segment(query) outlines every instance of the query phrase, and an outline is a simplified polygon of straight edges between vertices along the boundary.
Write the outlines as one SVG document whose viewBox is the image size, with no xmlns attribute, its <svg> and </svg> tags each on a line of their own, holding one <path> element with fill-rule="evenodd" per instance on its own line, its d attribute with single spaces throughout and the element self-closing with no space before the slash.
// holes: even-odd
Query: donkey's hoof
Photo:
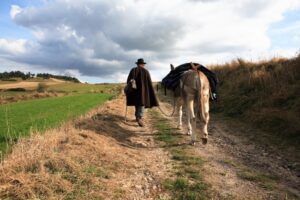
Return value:
<svg viewBox="0 0 300 200">
<path fill-rule="evenodd" d="M 208 141 L 208 139 L 206 138 L 201 138 L 202 140 L 202 144 L 206 145 Z"/>
<path fill-rule="evenodd" d="M 179 126 L 178 124 L 177 129 L 182 130 L 182 126 L 180 124 Z"/>
<path fill-rule="evenodd" d="M 188 131 L 187 134 L 188 135 L 192 135 L 192 133 Z"/>
</svg>

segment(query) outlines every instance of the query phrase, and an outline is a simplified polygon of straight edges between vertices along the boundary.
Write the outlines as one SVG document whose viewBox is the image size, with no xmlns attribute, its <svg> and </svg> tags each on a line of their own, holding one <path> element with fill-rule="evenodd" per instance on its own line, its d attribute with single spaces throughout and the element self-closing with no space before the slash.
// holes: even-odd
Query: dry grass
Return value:
<svg viewBox="0 0 300 200">
<path fill-rule="evenodd" d="M 107 189 L 110 183 L 109 180 L 112 176 L 111 171 L 115 174 L 119 173 L 121 162 L 123 167 L 129 167 L 127 160 L 128 160 L 130 155 L 127 157 L 121 156 L 124 152 L 120 147 L 109 138 L 96 134 L 92 131 L 88 130 L 83 130 L 75 128 L 73 123 L 70 122 L 62 127 L 57 129 L 47 131 L 45 134 L 41 135 L 37 133 L 28 138 L 22 139 L 14 146 L 12 151 L 4 160 L 0 165 L 0 198 L 9 199 L 32 199 L 36 198 L 43 199 L 101 199 L 109 197 L 113 199 L 116 193 Z M 102 109 L 91 112 L 77 121 L 89 118 L 102 110 Z M 112 188 L 118 188 L 117 186 Z"/>
<path fill-rule="evenodd" d="M 98 165 L 104 162 L 100 152 L 104 153 L 103 148 L 110 148 L 104 145 L 102 147 L 97 144 L 106 143 L 106 141 L 100 141 L 102 138 L 96 138 L 87 132 L 75 130 L 72 128 L 65 127 L 65 129 L 51 131 L 43 136 L 37 135 L 29 139 L 25 139 L 21 141 L 15 146 L 13 151 L 1 166 L 0 187 L 0 197 L 12 199 L 29 199 L 33 198 L 50 199 L 80 199 L 84 195 L 95 198 L 100 198 L 99 194 L 105 194 L 104 187 L 105 180 L 108 176 L 101 178 L 98 174 L 100 171 L 106 174 L 109 174 L 108 170 Z M 91 190 L 98 191 L 98 194 L 92 194 Z M 91 188 L 88 186 L 98 187 L 100 188 Z M 95 172 L 89 169 L 95 168 Z"/>
<path fill-rule="evenodd" d="M 28 138 L 22 138 L 12 149 L 0 165 L 0 199 L 12 199 L 16 200 L 31 199 L 125 199 L 155 199 L 166 195 L 159 183 L 168 175 L 171 168 L 168 155 L 161 148 L 153 148 L 155 144 L 152 139 L 152 130 L 138 127 L 135 121 L 130 118 L 127 122 L 123 122 L 124 98 L 116 98 L 91 111 L 87 114 L 54 130 L 50 130 L 41 135 L 37 133 Z M 129 109 L 128 117 L 133 116 L 134 109 Z"/>
<path fill-rule="evenodd" d="M 270 132 L 272 136 L 279 139 L 282 143 L 298 145 L 300 140 L 300 126 L 299 122 L 300 110 L 300 101 L 299 97 L 300 85 L 300 55 L 292 59 L 276 58 L 271 60 L 258 62 L 258 63 L 249 62 L 239 59 L 223 65 L 210 67 L 216 71 L 220 80 L 220 101 L 213 106 L 213 111 L 220 112 L 232 117 L 241 119 L 257 127 Z"/>
<path fill-rule="evenodd" d="M 23 94 L 11 96 L 0 96 L 0 104 L 4 104 L 26 100 L 38 99 L 42 98 L 55 97 L 68 95 L 70 93 L 64 92 L 56 92 L 50 91 L 48 92 L 39 93 L 37 92 L 28 92 Z"/>
</svg>

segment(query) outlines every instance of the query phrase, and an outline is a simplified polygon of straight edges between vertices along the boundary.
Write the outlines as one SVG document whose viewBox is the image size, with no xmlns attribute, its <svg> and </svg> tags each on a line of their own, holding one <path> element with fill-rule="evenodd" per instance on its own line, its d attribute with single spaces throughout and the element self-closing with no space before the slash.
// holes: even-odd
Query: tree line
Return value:
<svg viewBox="0 0 300 200">
<path fill-rule="evenodd" d="M 81 82 L 77 79 L 78 78 L 62 75 L 55 75 L 47 73 L 39 73 L 35 74 L 30 72 L 25 73 L 20 71 L 12 71 L 10 72 L 4 72 L 0 73 L 0 80 L 13 80 L 13 78 L 21 78 L 22 80 L 26 80 L 32 78 L 37 77 L 45 79 L 54 78 L 67 81 L 71 81 L 77 83 Z"/>
</svg>

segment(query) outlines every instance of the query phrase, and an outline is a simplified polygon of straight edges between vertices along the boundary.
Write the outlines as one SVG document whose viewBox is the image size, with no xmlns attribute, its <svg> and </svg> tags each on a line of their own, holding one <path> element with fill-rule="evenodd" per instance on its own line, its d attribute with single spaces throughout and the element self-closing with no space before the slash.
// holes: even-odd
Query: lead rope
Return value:
<svg viewBox="0 0 300 200">
<path fill-rule="evenodd" d="M 166 114 L 162 109 L 160 105 L 158 106 L 158 108 L 161 112 L 161 113 L 167 117 L 171 117 L 175 114 L 176 100 L 175 95 L 173 98 L 173 109 L 171 114 Z M 157 98 L 159 102 L 159 104 L 160 104 L 161 101 L 158 99 L 158 96 Z"/>
<path fill-rule="evenodd" d="M 166 116 L 167 117 L 172 117 L 175 113 L 175 106 L 176 108 L 175 101 L 176 101 L 174 96 L 173 107 L 173 109 L 171 114 L 167 114 L 162 110 L 160 106 L 158 106 L 158 107 L 162 114 Z M 127 122 L 127 116 L 128 106 L 126 104 L 126 100 L 125 102 L 125 112 L 124 121 Z"/>
<path fill-rule="evenodd" d="M 164 116 L 168 117 L 172 117 L 175 113 L 176 101 L 176 99 L 174 95 L 173 102 L 173 109 L 171 114 L 166 114 L 162 109 L 159 105 L 158 108 Z M 127 122 L 127 115 L 128 107 L 126 102 L 126 98 L 125 100 L 125 112 L 124 121 Z M 160 104 L 161 100 L 160 102 L 158 98 L 157 98 Z"/>
<path fill-rule="evenodd" d="M 127 122 L 127 111 L 128 107 L 125 99 L 125 108 L 126 106 L 125 110 L 125 114 L 124 119 L 125 117 L 124 121 Z"/>
</svg>

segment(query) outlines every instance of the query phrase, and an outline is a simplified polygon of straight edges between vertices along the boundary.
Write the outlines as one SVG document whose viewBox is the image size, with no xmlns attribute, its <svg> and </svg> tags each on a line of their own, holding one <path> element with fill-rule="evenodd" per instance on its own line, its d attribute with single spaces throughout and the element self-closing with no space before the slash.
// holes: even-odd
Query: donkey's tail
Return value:
<svg viewBox="0 0 300 200">
<path fill-rule="evenodd" d="M 205 117 L 206 119 L 205 114 L 205 109 L 204 104 L 205 106 L 204 99 L 202 92 L 200 97 L 201 109 L 201 118 L 204 123 L 205 121 Z M 203 90 L 200 91 L 203 92 Z"/>
</svg>

